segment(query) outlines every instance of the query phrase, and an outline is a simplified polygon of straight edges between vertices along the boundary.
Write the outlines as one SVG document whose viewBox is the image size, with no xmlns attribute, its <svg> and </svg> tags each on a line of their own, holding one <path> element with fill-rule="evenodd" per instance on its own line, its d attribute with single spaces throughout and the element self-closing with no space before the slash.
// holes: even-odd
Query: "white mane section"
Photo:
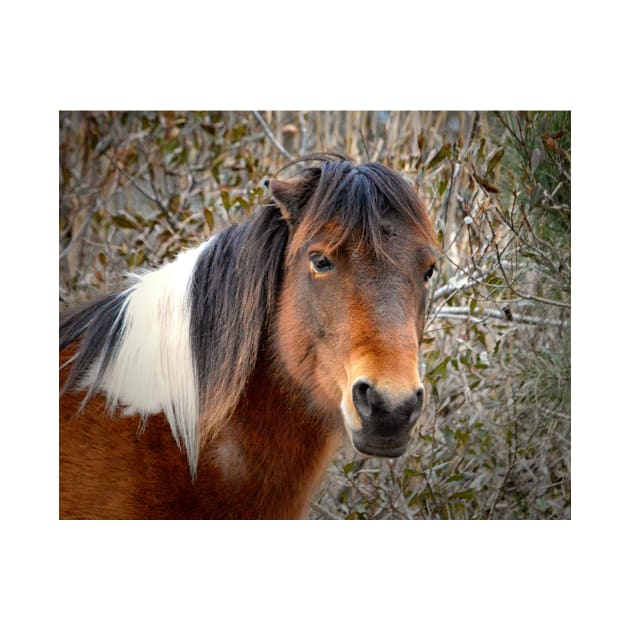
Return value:
<svg viewBox="0 0 630 630">
<path fill-rule="evenodd" d="M 208 242 L 199 247 L 181 253 L 175 260 L 156 270 L 136 275 L 137 283 L 127 291 L 126 308 L 122 336 L 115 355 L 97 387 L 105 392 L 111 408 L 121 404 L 125 413 L 147 415 L 164 412 L 178 446 L 183 442 L 192 472 L 196 467 L 199 443 L 199 395 L 190 337 L 190 312 L 188 291 L 196 262 Z M 84 385 L 94 384 L 100 361 L 96 361 Z"/>
</svg>

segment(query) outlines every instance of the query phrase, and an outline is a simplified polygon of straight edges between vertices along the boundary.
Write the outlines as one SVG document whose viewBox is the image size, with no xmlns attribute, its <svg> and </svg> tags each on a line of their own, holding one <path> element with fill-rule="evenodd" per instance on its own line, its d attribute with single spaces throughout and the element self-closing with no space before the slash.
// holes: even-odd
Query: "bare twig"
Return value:
<svg viewBox="0 0 630 630">
<path fill-rule="evenodd" d="M 85 218 L 79 230 L 73 235 L 71 240 L 64 250 L 59 254 L 59 261 L 66 257 L 75 244 L 80 240 L 85 232 L 91 221 L 97 206 L 94 204 L 88 210 Z"/>
<path fill-rule="evenodd" d="M 289 161 L 293 161 L 295 158 L 292 154 L 288 152 L 276 138 L 262 116 L 258 111 L 253 111 L 253 115 L 262 127 L 265 133 L 268 138 L 272 143 L 277 150 Z"/>
<path fill-rule="evenodd" d="M 513 322 L 534 325 L 565 326 L 571 325 L 568 320 L 562 320 L 552 319 L 523 315 L 511 312 L 509 316 L 502 310 L 488 309 L 484 309 L 482 313 L 476 315 L 472 315 L 468 306 L 443 307 L 434 313 L 432 317 L 441 318 L 469 319 L 475 323 L 479 323 L 488 318 L 503 320 L 507 322 Z"/>
<path fill-rule="evenodd" d="M 438 288 L 431 297 L 432 301 L 438 300 L 443 297 L 447 300 L 454 296 L 456 294 L 464 291 L 483 282 L 484 279 L 488 272 L 476 270 L 477 276 L 470 274 L 470 280 L 461 283 L 448 283 Z"/>
</svg>

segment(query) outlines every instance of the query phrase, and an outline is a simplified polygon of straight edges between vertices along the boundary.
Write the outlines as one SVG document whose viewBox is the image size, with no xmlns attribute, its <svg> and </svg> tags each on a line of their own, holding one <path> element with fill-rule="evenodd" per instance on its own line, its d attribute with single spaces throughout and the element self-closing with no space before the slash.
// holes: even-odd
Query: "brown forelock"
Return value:
<svg viewBox="0 0 630 630">
<path fill-rule="evenodd" d="M 292 180 L 296 191 L 292 199 L 296 201 L 296 205 L 289 209 L 294 218 L 293 222 L 297 227 L 289 245 L 288 260 L 293 259 L 304 244 L 323 230 L 328 230 L 333 223 L 336 227 L 335 242 L 330 243 L 332 251 L 341 246 L 353 235 L 360 234 L 359 239 L 379 258 L 388 259 L 396 265 L 396 259 L 388 247 L 388 236 L 382 225 L 390 218 L 400 221 L 416 234 L 429 248 L 437 249 L 437 239 L 425 209 L 411 186 L 397 173 L 382 164 L 372 163 L 356 166 L 348 161 L 323 162 L 320 169 L 309 169 L 306 177 L 301 184 L 299 177 Z M 305 198 L 305 191 L 312 191 L 309 198 Z"/>
</svg>

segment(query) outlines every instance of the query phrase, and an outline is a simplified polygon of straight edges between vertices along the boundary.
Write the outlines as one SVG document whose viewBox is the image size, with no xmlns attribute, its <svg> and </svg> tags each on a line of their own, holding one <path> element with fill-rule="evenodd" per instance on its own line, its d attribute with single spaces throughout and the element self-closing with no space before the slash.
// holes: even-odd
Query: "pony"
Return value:
<svg viewBox="0 0 630 630">
<path fill-rule="evenodd" d="M 429 279 L 436 264 L 437 240 L 427 213 L 412 186 L 399 174 L 380 163 L 359 164 L 328 153 L 301 161 L 294 176 L 264 180 L 270 197 L 243 223 L 231 225 L 162 267 L 137 274 L 126 288 L 64 313 L 60 318 L 60 519 L 289 519 L 306 517 L 310 498 L 346 435 L 359 453 L 392 459 L 404 453 L 423 409 L 424 390 L 419 374 L 419 351 L 423 333 Z"/>
</svg>

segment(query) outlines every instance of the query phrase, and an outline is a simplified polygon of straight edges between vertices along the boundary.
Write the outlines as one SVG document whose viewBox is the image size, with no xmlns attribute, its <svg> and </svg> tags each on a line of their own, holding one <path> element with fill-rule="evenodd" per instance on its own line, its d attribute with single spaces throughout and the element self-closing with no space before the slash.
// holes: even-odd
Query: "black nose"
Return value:
<svg viewBox="0 0 630 630">
<path fill-rule="evenodd" d="M 368 379 L 359 378 L 355 381 L 352 387 L 352 396 L 355 407 L 362 421 L 363 431 L 376 435 L 387 436 L 408 431 L 419 418 L 423 403 L 423 389 L 421 388 L 402 399 L 392 400 L 391 396 L 375 387 Z"/>
</svg>

